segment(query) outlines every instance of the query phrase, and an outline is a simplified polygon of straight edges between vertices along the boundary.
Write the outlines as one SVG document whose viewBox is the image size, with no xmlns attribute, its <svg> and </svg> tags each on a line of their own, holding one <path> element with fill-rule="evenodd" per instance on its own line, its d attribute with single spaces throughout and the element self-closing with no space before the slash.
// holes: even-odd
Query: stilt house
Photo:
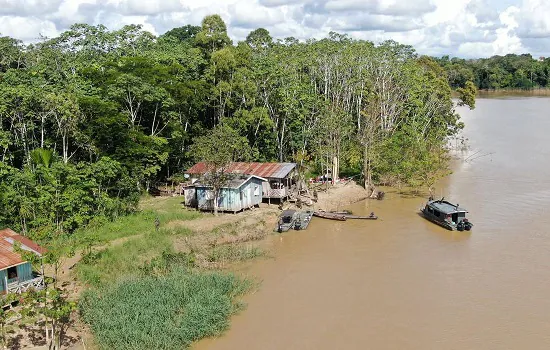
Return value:
<svg viewBox="0 0 550 350">
<path fill-rule="evenodd" d="M 296 169 L 296 163 L 260 163 L 256 162 L 252 163 L 236 162 L 230 165 L 226 171 L 231 174 L 254 176 L 262 178 L 267 180 L 262 185 L 262 198 L 268 201 L 275 199 L 281 201 L 288 199 L 291 194 L 291 190 L 295 183 L 295 178 L 297 174 Z M 185 172 L 193 178 L 198 179 L 207 172 L 207 165 L 203 162 L 199 162 Z M 192 193 L 192 188 L 188 190 Z"/>
<path fill-rule="evenodd" d="M 22 293 L 31 288 L 38 290 L 44 288 L 44 279 L 42 274 L 33 271 L 31 263 L 25 259 L 15 246 L 17 244 L 22 251 L 27 251 L 35 254 L 40 257 L 45 253 L 44 249 L 34 242 L 27 238 L 18 234 L 9 228 L 0 230 L 0 290 L 2 294 L 9 293 Z"/>
</svg>

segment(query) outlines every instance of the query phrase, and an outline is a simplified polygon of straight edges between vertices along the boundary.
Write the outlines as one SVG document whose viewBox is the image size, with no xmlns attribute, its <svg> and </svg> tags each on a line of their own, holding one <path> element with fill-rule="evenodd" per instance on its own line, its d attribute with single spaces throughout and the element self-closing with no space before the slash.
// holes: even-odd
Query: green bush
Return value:
<svg viewBox="0 0 550 350">
<path fill-rule="evenodd" d="M 83 296 L 80 306 L 82 317 L 90 326 L 101 349 L 130 349 L 134 350 L 145 349 L 180 349 L 189 347 L 192 342 L 205 337 L 218 335 L 228 328 L 230 316 L 239 309 L 236 299 L 250 288 L 250 282 L 229 274 L 213 273 L 191 273 L 179 269 L 164 276 L 146 276 L 118 282 L 102 290 L 96 289 L 88 290 Z"/>
</svg>

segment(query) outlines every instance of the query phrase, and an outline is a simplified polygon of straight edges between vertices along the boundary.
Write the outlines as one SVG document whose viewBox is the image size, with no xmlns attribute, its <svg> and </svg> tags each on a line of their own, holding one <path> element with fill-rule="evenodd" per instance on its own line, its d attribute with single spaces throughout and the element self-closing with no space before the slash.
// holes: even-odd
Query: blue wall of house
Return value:
<svg viewBox="0 0 550 350">
<path fill-rule="evenodd" d="M 218 201 L 218 210 L 223 211 L 237 211 L 257 205 L 262 202 L 262 180 L 252 177 L 238 188 L 225 188 L 221 189 Z M 197 204 L 199 209 L 204 210 L 213 210 L 213 194 L 210 187 L 203 187 L 197 186 L 196 188 Z"/>
<path fill-rule="evenodd" d="M 22 282 L 22 281 L 26 281 L 32 279 L 33 277 L 32 271 L 32 267 L 31 263 L 27 262 L 16 266 L 17 276 L 18 280 Z M 5 269 L 0 271 L 0 291 L 4 291 L 7 289 L 5 283 L 6 283 L 7 271 L 9 269 Z"/>
<path fill-rule="evenodd" d="M 5 283 L 6 278 L 7 274 L 7 270 L 1 270 L 0 273 L 0 291 L 5 291 L 7 289 Z"/>
<path fill-rule="evenodd" d="M 33 275 L 32 274 L 32 267 L 31 263 L 28 262 L 17 266 L 17 274 L 20 281 L 26 281 L 32 279 Z"/>
</svg>

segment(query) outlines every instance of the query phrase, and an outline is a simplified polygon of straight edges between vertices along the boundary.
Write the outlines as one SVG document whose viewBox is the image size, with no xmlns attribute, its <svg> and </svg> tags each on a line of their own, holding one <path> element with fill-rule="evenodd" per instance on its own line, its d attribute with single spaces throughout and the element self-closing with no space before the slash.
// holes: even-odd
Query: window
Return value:
<svg viewBox="0 0 550 350">
<path fill-rule="evenodd" d="M 260 189 L 259 191 L 260 187 L 259 186 L 255 186 L 254 191 L 254 196 L 260 196 Z"/>
<path fill-rule="evenodd" d="M 454 213 L 451 215 L 451 219 L 453 223 L 458 223 L 458 213 Z"/>
<path fill-rule="evenodd" d="M 17 271 L 16 267 L 11 267 L 7 269 L 8 280 L 13 280 L 17 279 Z"/>
<path fill-rule="evenodd" d="M 436 217 L 440 217 L 441 215 L 441 213 L 439 211 L 435 210 L 434 209 L 434 214 Z"/>
</svg>

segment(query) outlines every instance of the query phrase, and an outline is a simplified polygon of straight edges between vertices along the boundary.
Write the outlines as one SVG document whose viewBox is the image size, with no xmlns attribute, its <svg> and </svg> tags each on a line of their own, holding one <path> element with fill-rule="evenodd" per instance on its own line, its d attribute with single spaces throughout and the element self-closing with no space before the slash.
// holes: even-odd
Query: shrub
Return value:
<svg viewBox="0 0 550 350">
<path fill-rule="evenodd" d="M 89 324 L 101 349 L 179 349 L 189 347 L 192 342 L 205 337 L 218 335 L 228 328 L 230 316 L 239 309 L 235 299 L 249 289 L 250 283 L 233 275 L 217 273 L 192 273 L 177 269 L 164 276 L 146 276 L 118 282 L 101 290 L 97 289 L 89 290 L 84 294 L 79 307 L 84 320 Z"/>
</svg>

